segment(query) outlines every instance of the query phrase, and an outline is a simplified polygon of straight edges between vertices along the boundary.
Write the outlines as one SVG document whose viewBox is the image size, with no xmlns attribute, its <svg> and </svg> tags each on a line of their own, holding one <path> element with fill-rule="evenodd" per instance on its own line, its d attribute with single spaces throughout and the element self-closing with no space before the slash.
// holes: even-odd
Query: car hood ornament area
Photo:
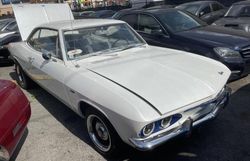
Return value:
<svg viewBox="0 0 250 161">
<path fill-rule="evenodd" d="M 223 75 L 224 73 L 225 72 L 222 71 L 218 72 L 218 74 Z"/>
</svg>

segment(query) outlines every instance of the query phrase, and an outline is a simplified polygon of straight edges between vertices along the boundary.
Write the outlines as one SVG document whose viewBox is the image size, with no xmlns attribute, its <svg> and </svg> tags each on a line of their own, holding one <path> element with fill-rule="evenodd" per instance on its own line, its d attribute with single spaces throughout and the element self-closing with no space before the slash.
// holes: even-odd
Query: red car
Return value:
<svg viewBox="0 0 250 161">
<path fill-rule="evenodd" d="M 6 161 L 9 160 L 15 149 L 25 130 L 31 114 L 31 110 L 29 101 L 19 87 L 14 83 L 10 81 L 4 80 L 0 80 L 0 160 Z"/>
</svg>

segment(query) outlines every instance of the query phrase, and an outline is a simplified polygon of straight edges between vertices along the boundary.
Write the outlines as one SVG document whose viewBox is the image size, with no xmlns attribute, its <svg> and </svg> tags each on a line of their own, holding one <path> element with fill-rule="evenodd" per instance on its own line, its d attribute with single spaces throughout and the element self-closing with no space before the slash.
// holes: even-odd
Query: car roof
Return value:
<svg viewBox="0 0 250 161">
<path fill-rule="evenodd" d="M 118 15 L 120 16 L 125 14 L 138 13 L 148 13 L 155 14 L 164 12 L 175 11 L 179 10 L 180 9 L 172 8 L 152 8 L 154 9 L 147 8 L 149 9 L 144 9 L 130 10 L 126 10 L 126 12 L 123 12 L 123 11 Z"/>
<path fill-rule="evenodd" d="M 178 6 L 187 5 L 196 5 L 194 4 L 200 5 L 204 5 L 210 3 L 215 3 L 213 2 L 219 3 L 216 1 L 196 1 L 192 2 L 189 2 L 181 4 Z"/>
<path fill-rule="evenodd" d="M 56 30 L 69 30 L 81 28 L 86 28 L 91 27 L 102 26 L 116 24 L 126 23 L 124 22 L 119 20 L 109 19 L 82 19 L 80 20 L 72 20 L 52 22 L 44 24 L 38 26 L 38 28 L 48 28 Z"/>
<path fill-rule="evenodd" d="M 174 8 L 174 5 L 160 5 L 156 6 L 153 6 L 146 9 L 148 9 L 152 10 L 153 9 L 161 9 L 170 8 Z"/>
<path fill-rule="evenodd" d="M 249 5 L 250 3 L 250 1 L 248 0 L 244 1 L 242 1 L 234 3 L 233 5 Z"/>
</svg>

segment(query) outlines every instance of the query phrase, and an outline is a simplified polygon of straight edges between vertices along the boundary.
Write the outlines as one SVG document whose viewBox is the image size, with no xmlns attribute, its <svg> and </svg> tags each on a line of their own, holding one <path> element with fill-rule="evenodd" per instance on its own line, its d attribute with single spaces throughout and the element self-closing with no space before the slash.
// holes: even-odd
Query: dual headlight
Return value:
<svg viewBox="0 0 250 161">
<path fill-rule="evenodd" d="M 241 57 L 239 52 L 225 47 L 217 47 L 213 49 L 215 50 L 214 51 L 220 56 L 224 58 L 237 58 Z"/>
<path fill-rule="evenodd" d="M 141 131 L 140 135 L 141 137 L 145 137 L 149 136 L 154 133 L 159 131 L 165 129 L 175 123 L 182 117 L 181 114 L 174 114 L 176 115 L 169 116 L 160 120 L 157 121 L 149 124 L 144 127 Z"/>
</svg>

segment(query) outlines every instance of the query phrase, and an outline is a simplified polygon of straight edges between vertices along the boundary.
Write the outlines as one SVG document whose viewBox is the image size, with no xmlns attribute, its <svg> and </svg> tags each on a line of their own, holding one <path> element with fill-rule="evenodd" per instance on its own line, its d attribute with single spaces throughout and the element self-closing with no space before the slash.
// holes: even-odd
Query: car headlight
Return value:
<svg viewBox="0 0 250 161">
<path fill-rule="evenodd" d="M 162 128 L 166 128 L 170 125 L 172 117 L 167 117 L 161 120 L 161 126 Z"/>
<path fill-rule="evenodd" d="M 142 132 L 143 136 L 148 136 L 153 133 L 155 127 L 155 123 L 151 123 L 147 125 L 143 128 Z"/>
<path fill-rule="evenodd" d="M 147 124 L 141 131 L 139 135 L 142 137 L 146 137 L 151 135 L 152 134 L 165 129 L 177 122 L 182 116 L 181 114 L 176 114 L 174 115 L 173 115 L 166 117 L 154 122 Z"/>
<path fill-rule="evenodd" d="M 238 58 L 240 57 L 240 53 L 239 52 L 228 48 L 222 47 L 217 47 L 213 49 L 215 50 L 214 51 L 220 56 L 224 58 Z"/>
</svg>

